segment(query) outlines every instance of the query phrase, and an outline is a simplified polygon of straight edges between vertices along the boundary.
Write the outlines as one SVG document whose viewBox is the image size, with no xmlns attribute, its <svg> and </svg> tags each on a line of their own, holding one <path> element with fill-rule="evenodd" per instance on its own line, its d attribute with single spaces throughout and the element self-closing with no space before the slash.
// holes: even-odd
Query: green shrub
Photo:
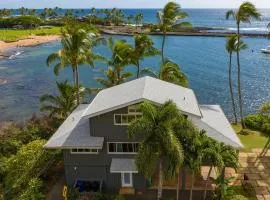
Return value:
<svg viewBox="0 0 270 200">
<path fill-rule="evenodd" d="M 229 199 L 232 200 L 248 200 L 250 199 L 242 195 L 234 195 L 234 196 Z"/>
<path fill-rule="evenodd" d="M 79 196 L 79 192 L 77 188 L 71 187 L 69 187 L 67 191 L 69 192 L 67 192 L 68 200 L 77 200 L 78 196 Z"/>
<path fill-rule="evenodd" d="M 261 130 L 261 128 L 264 122 L 263 117 L 264 116 L 257 114 L 253 114 L 255 115 L 248 115 L 244 120 L 246 126 L 251 129 L 256 130 Z"/>
<path fill-rule="evenodd" d="M 106 200 L 106 197 L 103 193 L 99 192 L 95 194 L 93 198 L 93 200 Z"/>
<path fill-rule="evenodd" d="M 6 199 L 10 199 L 19 195 L 29 185 L 32 178 L 41 175 L 41 172 L 48 168 L 55 163 L 53 159 L 57 154 L 58 156 L 58 151 L 46 151 L 43 147 L 47 140 L 35 140 L 26 145 L 22 146 L 16 155 L 11 156 L 8 160 L 6 164 L 6 175 L 4 181 L 5 191 L 10 191 L 7 195 Z"/>
<path fill-rule="evenodd" d="M 15 16 L 17 17 L 4 18 L 0 18 L 0 28 L 13 28 L 15 26 L 20 26 L 25 29 L 39 27 L 42 22 L 43 21 L 39 18 L 35 16 Z"/>
<path fill-rule="evenodd" d="M 267 115 L 258 114 L 254 114 L 252 115 L 248 115 L 244 120 L 247 127 L 251 129 L 260 131 L 267 134 L 270 134 L 270 117 Z"/>
<path fill-rule="evenodd" d="M 114 199 L 115 200 L 125 200 L 125 197 L 121 195 L 117 195 Z"/>
<path fill-rule="evenodd" d="M 40 200 L 45 199 L 45 197 L 43 193 L 41 192 L 42 182 L 38 178 L 34 178 L 30 180 L 27 187 L 20 196 L 19 199 L 20 200 Z"/>
</svg>

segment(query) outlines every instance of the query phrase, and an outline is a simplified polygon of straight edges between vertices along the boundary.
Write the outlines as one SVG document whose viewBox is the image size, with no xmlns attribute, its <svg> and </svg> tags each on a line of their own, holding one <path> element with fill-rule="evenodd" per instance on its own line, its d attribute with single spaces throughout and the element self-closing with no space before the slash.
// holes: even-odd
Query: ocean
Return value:
<svg viewBox="0 0 270 200">
<path fill-rule="evenodd" d="M 13 120 L 24 120 L 30 117 L 34 113 L 39 113 L 39 99 L 41 95 L 48 93 L 53 94 L 57 94 L 55 80 L 61 81 L 67 79 L 71 80 L 71 71 L 68 69 L 61 71 L 59 77 L 54 76 L 53 69 L 46 66 L 46 59 L 49 54 L 56 51 L 61 47 L 59 41 L 33 47 L 16 48 L 12 50 L 16 55 L 9 59 L 0 60 L 0 78 L 5 78 L 8 80 L 7 84 L 0 85 L 0 121 Z M 168 35 L 165 48 L 165 56 L 178 63 L 189 78 L 190 86 L 195 92 L 200 104 L 220 104 L 228 118 L 231 119 L 231 105 L 229 96 L 228 79 L 228 55 L 225 50 L 225 38 L 219 37 L 169 36 Z M 248 114 L 256 112 L 260 104 L 265 101 L 270 100 L 270 55 L 261 54 L 260 49 L 270 44 L 270 41 L 264 38 L 254 38 L 246 37 L 242 39 L 247 43 L 249 48 L 241 53 L 242 81 L 243 87 L 244 113 Z M 225 24 L 220 22 L 222 16 L 218 10 L 200 10 L 195 9 L 190 12 L 190 18 L 199 26 L 205 26 L 207 21 L 214 27 Z M 95 87 L 99 86 L 95 80 L 96 77 L 103 76 L 100 69 L 109 67 L 102 63 L 96 63 L 95 69 L 91 69 L 87 66 L 80 66 L 80 71 L 81 83 L 89 87 Z M 159 56 L 157 57 L 147 58 L 143 61 L 142 66 L 158 69 L 161 61 Z M 104 56 L 110 56 L 110 52 L 104 45 L 94 50 Z M 156 47 L 160 49 L 161 43 L 161 36 L 151 36 L 154 42 Z M 236 91 L 236 61 L 234 56 L 233 61 L 233 74 L 235 93 Z M 132 37 L 125 36 L 114 36 L 114 39 L 124 39 L 132 43 L 133 41 Z M 263 27 L 261 22 L 249 25 L 251 28 L 258 28 Z M 156 13 L 151 10 L 145 10 L 144 14 L 147 21 L 148 12 Z M 135 71 L 135 66 L 128 66 L 127 70 Z M 202 19 L 202 12 L 208 13 L 209 15 Z M 134 12 L 134 10 L 128 10 L 128 12 Z M 268 12 L 268 19 L 270 15 L 270 12 Z M 209 12 L 213 14 L 211 18 Z M 150 19 L 154 20 L 154 16 Z"/>
</svg>

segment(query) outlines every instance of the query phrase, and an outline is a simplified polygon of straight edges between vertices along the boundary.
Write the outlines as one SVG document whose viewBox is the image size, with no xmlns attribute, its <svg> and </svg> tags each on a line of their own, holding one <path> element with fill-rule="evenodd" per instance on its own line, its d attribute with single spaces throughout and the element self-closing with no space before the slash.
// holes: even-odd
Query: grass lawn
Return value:
<svg viewBox="0 0 270 200">
<path fill-rule="evenodd" d="M 0 41 L 9 42 L 13 42 L 17 41 L 21 39 L 24 39 L 30 36 L 31 35 L 55 35 L 60 34 L 61 27 L 52 27 L 54 28 L 38 29 L 18 30 L 12 29 L 0 29 Z"/>
<path fill-rule="evenodd" d="M 263 148 L 267 141 L 268 141 L 268 137 L 266 136 L 262 133 L 261 132 L 248 129 L 243 130 L 247 133 L 248 133 L 247 135 L 239 134 L 239 133 L 241 130 L 241 126 L 239 125 L 232 125 L 233 128 L 238 135 L 241 141 L 245 147 L 246 149 L 257 148 Z"/>
</svg>

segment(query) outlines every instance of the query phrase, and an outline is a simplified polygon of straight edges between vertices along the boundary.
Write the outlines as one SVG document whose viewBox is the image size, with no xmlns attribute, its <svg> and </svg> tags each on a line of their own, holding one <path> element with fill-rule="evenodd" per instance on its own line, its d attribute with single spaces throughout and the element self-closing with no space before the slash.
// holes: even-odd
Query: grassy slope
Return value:
<svg viewBox="0 0 270 200">
<path fill-rule="evenodd" d="M 239 137 L 246 149 L 257 148 L 263 148 L 266 143 L 268 139 L 268 137 L 267 137 L 262 133 L 261 132 L 248 129 L 245 129 L 245 133 L 246 132 L 249 134 L 247 135 L 238 134 Z M 232 126 L 237 134 L 238 133 L 241 131 L 241 126 L 239 125 L 232 125 Z"/>
<path fill-rule="evenodd" d="M 43 29 L 25 30 L 4 29 L 0 29 L 0 41 L 9 42 L 13 42 L 17 41 L 21 39 L 24 39 L 30 36 L 31 35 L 55 35 L 60 34 L 61 27 L 54 27 L 53 28 Z"/>
</svg>

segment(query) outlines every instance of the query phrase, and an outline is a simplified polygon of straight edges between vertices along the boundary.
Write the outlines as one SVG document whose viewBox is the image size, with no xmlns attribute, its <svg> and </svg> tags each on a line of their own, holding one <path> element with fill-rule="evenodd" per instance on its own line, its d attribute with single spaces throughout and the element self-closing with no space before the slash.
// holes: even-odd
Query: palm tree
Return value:
<svg viewBox="0 0 270 200">
<path fill-rule="evenodd" d="M 159 26 L 163 34 L 161 53 L 162 57 L 162 63 L 164 63 L 165 62 L 164 57 L 164 48 L 166 35 L 167 31 L 171 30 L 174 25 L 178 24 L 178 26 L 184 25 L 188 24 L 186 22 L 182 23 L 178 23 L 178 21 L 187 17 L 189 15 L 181 10 L 181 8 L 179 4 L 175 2 L 170 2 L 168 3 L 167 3 L 163 9 L 163 10 L 158 12 Z"/>
<path fill-rule="evenodd" d="M 250 23 L 251 21 L 251 19 L 255 19 L 259 20 L 261 16 L 260 12 L 259 12 L 253 4 L 249 2 L 246 2 L 242 3 L 237 11 L 231 10 L 227 11 L 226 15 L 226 19 L 228 19 L 231 17 L 232 17 L 236 20 L 238 40 L 240 40 L 240 24 L 241 22 L 246 23 Z M 245 128 L 245 125 L 243 117 L 243 105 L 241 87 L 241 80 L 240 55 L 240 42 L 237 42 L 237 47 L 236 51 L 237 55 L 238 75 L 238 89 L 239 103 L 241 122 L 242 128 Z"/>
<path fill-rule="evenodd" d="M 101 38 L 96 34 L 90 31 L 89 29 L 83 28 L 79 25 L 73 23 L 68 26 L 62 32 L 62 37 L 61 41 L 62 47 L 59 51 L 51 54 L 47 59 L 47 64 L 49 67 L 52 63 L 57 62 L 54 67 L 54 71 L 57 76 L 60 70 L 68 66 L 72 68 L 74 84 L 77 88 L 77 104 L 80 105 L 79 90 L 79 75 L 78 66 L 83 64 L 87 64 L 92 67 L 94 67 L 94 61 L 104 59 L 99 55 L 94 53 L 92 49 L 103 42 L 103 38 Z"/>
<path fill-rule="evenodd" d="M 139 150 L 136 156 L 136 163 L 138 170 L 142 172 L 148 178 L 152 177 L 158 163 L 159 169 L 158 198 L 158 199 L 162 199 L 162 195 L 163 173 L 167 179 L 175 177 L 179 168 L 182 164 L 183 160 L 183 154 L 182 147 L 180 143 L 175 134 L 174 127 L 175 123 L 179 118 L 183 118 L 183 116 L 174 103 L 169 101 L 158 107 L 153 105 L 147 102 L 146 102 L 141 105 L 142 117 L 134 121 L 129 125 L 128 129 L 128 133 L 130 137 L 137 135 L 144 135 L 143 140 L 140 144 Z"/>
<path fill-rule="evenodd" d="M 108 69 L 104 71 L 103 69 L 103 71 L 106 77 L 107 78 L 101 78 L 101 77 L 96 79 L 104 88 L 108 88 L 113 86 L 118 85 L 127 81 L 129 77 L 130 78 L 134 75 L 130 72 L 127 72 L 123 71 L 123 68 L 118 68 L 108 67 Z M 116 71 L 119 70 L 120 70 L 120 72 Z"/>
<path fill-rule="evenodd" d="M 131 62 L 136 66 L 137 70 L 137 71 L 136 75 L 138 79 L 141 71 L 140 68 L 140 61 L 141 61 L 146 57 L 154 56 L 159 54 L 159 50 L 153 47 L 154 43 L 146 34 L 138 34 L 134 36 L 135 44 L 132 54 L 131 53 L 132 60 Z"/>
<path fill-rule="evenodd" d="M 211 173 L 214 168 L 214 167 L 218 167 L 218 169 L 220 172 L 222 168 L 223 169 L 224 164 L 221 152 L 222 152 L 221 145 L 222 144 L 208 137 L 204 139 L 203 149 L 203 161 L 205 161 L 210 164 L 210 167 L 206 178 L 206 182 L 204 192 L 204 198 L 202 199 L 206 200 L 207 190 Z"/>
<path fill-rule="evenodd" d="M 184 87 L 188 87 L 188 79 L 185 74 L 181 71 L 181 68 L 177 64 L 173 62 L 168 59 L 165 59 L 164 64 L 162 64 L 160 68 L 158 73 L 156 73 L 150 68 L 143 69 L 141 72 L 141 74 L 145 74 L 158 78 L 162 80 L 176 84 Z"/>
<path fill-rule="evenodd" d="M 26 15 L 27 13 L 27 9 L 23 7 L 19 8 L 19 11 L 20 15 Z"/>
<path fill-rule="evenodd" d="M 268 35 L 268 39 L 270 39 L 270 23 L 267 25 L 268 33 L 269 31 Z"/>
<path fill-rule="evenodd" d="M 105 79 L 104 77 L 100 77 L 96 79 L 101 85 L 106 88 L 121 84 L 121 83 L 125 82 L 128 78 L 132 77 L 134 75 L 130 72 L 128 72 L 124 71 L 126 66 L 131 63 L 131 56 L 133 52 L 133 47 L 124 40 L 120 40 L 112 41 L 114 40 L 110 37 L 108 40 L 108 46 L 111 51 L 112 55 L 110 59 L 111 60 L 107 60 L 108 68 L 107 70 L 101 70 L 105 75 Z"/>
<path fill-rule="evenodd" d="M 131 15 L 127 16 L 127 18 L 128 24 L 132 24 L 133 19 L 134 21 L 134 16 L 132 15 Z"/>
<path fill-rule="evenodd" d="M 47 94 L 41 96 L 40 100 L 41 104 L 41 109 L 39 109 L 43 112 L 47 112 L 49 113 L 49 117 L 53 117 L 60 120 L 64 120 L 76 107 L 76 101 L 77 101 L 75 93 L 76 93 L 77 88 L 70 85 L 67 81 L 61 82 L 63 83 L 56 82 L 58 90 L 59 95 L 55 96 Z M 83 88 L 80 88 L 80 93 L 79 93 L 81 100 L 84 96 L 84 93 Z"/>
<path fill-rule="evenodd" d="M 238 167 L 238 155 L 236 151 L 232 146 L 226 145 L 223 143 L 221 143 L 220 146 L 220 150 L 219 154 L 221 155 L 222 159 L 222 160 L 224 164 L 219 176 L 216 181 L 217 185 L 218 185 L 217 190 L 217 195 L 219 200 L 223 199 L 225 195 L 227 190 L 227 186 L 228 180 L 225 179 L 225 171 L 226 167 L 230 167 L 235 169 L 236 171 Z"/>
<path fill-rule="evenodd" d="M 237 118 L 235 102 L 234 98 L 232 82 L 232 54 L 235 52 L 237 52 L 238 38 L 239 37 L 235 34 L 232 35 L 227 38 L 226 47 L 226 49 L 229 55 L 229 71 L 228 69 L 229 75 L 229 83 L 230 93 L 232 104 L 233 111 L 234 117 L 234 121 L 237 125 Z M 247 48 L 247 46 L 244 42 L 240 40 L 239 50 L 242 50 Z"/>
<path fill-rule="evenodd" d="M 143 20 L 143 13 L 139 13 L 135 15 L 135 23 L 137 26 L 141 24 L 142 24 Z"/>
</svg>

